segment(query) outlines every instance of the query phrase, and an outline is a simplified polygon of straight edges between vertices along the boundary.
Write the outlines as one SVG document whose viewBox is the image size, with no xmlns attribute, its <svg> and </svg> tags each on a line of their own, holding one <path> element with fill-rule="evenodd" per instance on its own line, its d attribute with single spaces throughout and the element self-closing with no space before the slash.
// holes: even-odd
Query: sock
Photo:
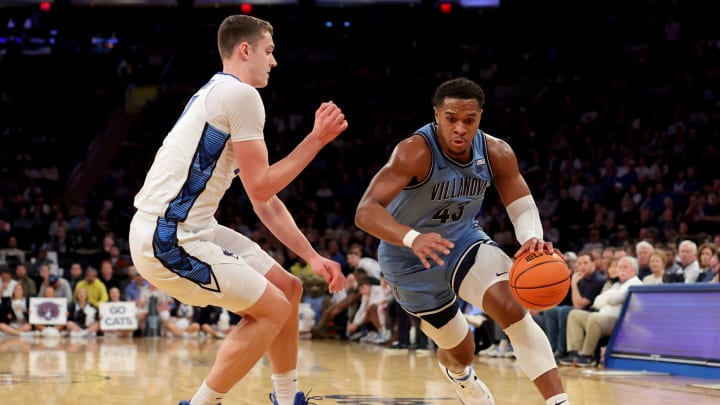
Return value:
<svg viewBox="0 0 720 405">
<path fill-rule="evenodd" d="M 569 399 L 566 393 L 559 393 L 561 394 L 557 394 L 546 400 L 546 405 L 570 405 Z"/>
<path fill-rule="evenodd" d="M 438 363 L 440 367 L 453 382 L 464 381 L 470 374 L 470 367 L 465 367 L 462 371 L 458 373 L 446 367 L 440 363 Z"/>
<path fill-rule="evenodd" d="M 215 391 L 208 387 L 204 380 L 201 386 L 191 400 L 191 405 L 219 405 L 225 394 L 226 393 L 220 393 Z"/>
<path fill-rule="evenodd" d="M 291 370 L 281 374 L 274 374 L 271 376 L 273 383 L 275 393 L 275 397 L 278 405 L 293 405 L 296 394 L 299 390 L 297 374 L 297 370 Z"/>
</svg>

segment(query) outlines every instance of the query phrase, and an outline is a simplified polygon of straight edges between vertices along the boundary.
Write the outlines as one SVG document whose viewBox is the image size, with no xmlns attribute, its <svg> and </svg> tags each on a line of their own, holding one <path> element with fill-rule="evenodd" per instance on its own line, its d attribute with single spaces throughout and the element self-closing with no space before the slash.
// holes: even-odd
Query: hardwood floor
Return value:
<svg viewBox="0 0 720 405">
<path fill-rule="evenodd" d="M 31 339 L 2 337 L 0 341 L 0 404 L 82 404 L 177 404 L 180 399 L 190 399 L 214 360 L 218 340 L 150 338 L 35 338 Z M 298 371 L 301 389 L 325 398 L 318 405 L 347 404 L 365 405 L 384 404 L 407 405 L 428 405 L 459 404 L 451 386 L 440 373 L 433 352 L 394 350 L 373 345 L 327 340 L 301 340 Z M 670 376 L 603 376 L 587 375 L 579 368 L 560 368 L 563 381 L 573 405 L 640 404 L 654 405 L 677 404 L 720 404 L 720 390 L 690 386 L 694 384 L 711 384 L 720 385 L 720 381 Z M 498 405 L 545 404 L 530 381 L 521 372 L 513 359 L 476 358 L 476 373 L 492 390 Z M 225 397 L 224 404 L 268 404 L 268 393 L 272 390 L 268 362 L 264 359 Z"/>
</svg>

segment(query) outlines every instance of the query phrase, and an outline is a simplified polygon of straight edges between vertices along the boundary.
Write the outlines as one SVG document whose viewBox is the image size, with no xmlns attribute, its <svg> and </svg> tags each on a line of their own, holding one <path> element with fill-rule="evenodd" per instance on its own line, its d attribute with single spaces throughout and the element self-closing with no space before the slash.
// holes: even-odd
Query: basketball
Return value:
<svg viewBox="0 0 720 405">
<path fill-rule="evenodd" d="M 554 253 L 542 252 L 528 252 L 515 260 L 509 272 L 509 279 L 512 295 L 520 304 L 529 309 L 542 310 L 551 308 L 559 304 L 565 297 L 570 287 L 571 272 L 563 259 Z"/>
</svg>

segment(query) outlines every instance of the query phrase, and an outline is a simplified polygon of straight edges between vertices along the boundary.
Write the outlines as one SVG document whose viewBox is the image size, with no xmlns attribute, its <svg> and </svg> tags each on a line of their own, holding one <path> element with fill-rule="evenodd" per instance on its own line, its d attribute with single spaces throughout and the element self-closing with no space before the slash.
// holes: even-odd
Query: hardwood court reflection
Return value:
<svg viewBox="0 0 720 405">
<path fill-rule="evenodd" d="M 0 404 L 152 404 L 177 404 L 180 399 L 190 399 L 214 360 L 218 340 L 149 338 L 81 338 L 29 339 L 2 337 L 0 341 Z M 300 346 L 299 376 L 301 389 L 325 398 L 317 405 L 347 404 L 366 405 L 381 404 L 458 405 L 453 389 L 441 376 L 434 353 L 426 351 L 412 352 L 388 349 L 379 346 L 328 340 L 302 340 Z M 676 404 L 720 404 L 720 391 L 693 387 L 689 384 L 718 382 L 714 381 L 667 376 L 619 377 L 586 377 L 578 368 L 562 368 L 561 373 L 573 405 L 635 404 L 652 401 L 653 405 Z M 540 405 L 544 403 L 530 381 L 525 378 L 513 360 L 478 358 L 475 365 L 478 374 L 492 390 L 498 405 Z M 225 397 L 224 404 L 267 404 L 271 386 L 269 365 L 264 359 Z"/>
</svg>

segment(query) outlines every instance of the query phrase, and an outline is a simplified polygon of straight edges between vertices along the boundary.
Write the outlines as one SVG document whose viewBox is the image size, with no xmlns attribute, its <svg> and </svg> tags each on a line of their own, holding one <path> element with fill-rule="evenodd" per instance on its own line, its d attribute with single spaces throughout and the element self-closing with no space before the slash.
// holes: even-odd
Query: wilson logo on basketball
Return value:
<svg viewBox="0 0 720 405">
<path fill-rule="evenodd" d="M 537 258 L 545 255 L 545 253 L 538 253 L 540 254 L 533 253 L 529 253 L 525 258 L 526 261 L 529 262 Z"/>
</svg>

